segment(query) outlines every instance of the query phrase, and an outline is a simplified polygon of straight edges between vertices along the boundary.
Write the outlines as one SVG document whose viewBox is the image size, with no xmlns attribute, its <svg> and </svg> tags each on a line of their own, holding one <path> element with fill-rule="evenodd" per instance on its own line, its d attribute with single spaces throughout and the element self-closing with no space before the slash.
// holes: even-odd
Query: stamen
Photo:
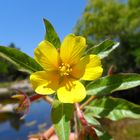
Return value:
<svg viewBox="0 0 140 140">
<path fill-rule="evenodd" d="M 69 91 L 71 91 L 71 89 L 76 85 L 71 81 L 67 81 L 65 88 Z"/>
<path fill-rule="evenodd" d="M 72 69 L 69 64 L 62 63 L 61 66 L 59 66 L 60 75 L 63 76 L 67 76 L 71 73 Z"/>
</svg>

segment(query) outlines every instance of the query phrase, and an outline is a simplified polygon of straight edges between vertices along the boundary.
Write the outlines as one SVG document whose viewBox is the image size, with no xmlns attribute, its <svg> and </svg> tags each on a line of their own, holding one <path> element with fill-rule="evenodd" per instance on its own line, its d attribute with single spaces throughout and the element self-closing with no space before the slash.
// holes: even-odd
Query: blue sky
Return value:
<svg viewBox="0 0 140 140">
<path fill-rule="evenodd" d="M 36 47 L 38 43 L 44 39 L 44 36 L 45 30 L 43 22 L 43 18 L 47 18 L 53 25 L 61 39 L 62 40 L 67 34 L 72 33 L 72 31 L 77 21 L 80 17 L 81 16 L 85 6 L 86 6 L 87 2 L 86 0 L 0 0 L 0 45 L 6 46 L 10 44 L 11 43 L 13 43 L 23 51 L 31 56 L 33 56 L 33 52 Z"/>
</svg>

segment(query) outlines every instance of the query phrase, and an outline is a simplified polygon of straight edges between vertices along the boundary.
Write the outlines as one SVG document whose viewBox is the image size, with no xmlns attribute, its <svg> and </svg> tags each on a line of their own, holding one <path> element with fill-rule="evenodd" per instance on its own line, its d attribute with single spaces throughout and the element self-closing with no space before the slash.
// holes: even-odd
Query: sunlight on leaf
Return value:
<svg viewBox="0 0 140 140">
<path fill-rule="evenodd" d="M 108 118 L 112 120 L 120 120 L 120 119 L 128 117 L 133 118 L 140 118 L 140 106 L 123 99 L 110 97 L 105 98 L 97 99 L 96 99 L 90 103 L 90 104 L 85 107 L 85 113 L 89 115 L 87 116 L 96 117 L 100 117 L 98 118 L 104 117 Z"/>
<path fill-rule="evenodd" d="M 42 70 L 41 66 L 32 58 L 26 54 L 18 50 L 19 49 L 12 48 L 1 46 L 0 47 L 0 56 L 6 59 L 15 65 L 16 65 L 19 70 L 24 71 L 30 73 L 37 71 Z"/>
<path fill-rule="evenodd" d="M 66 104 L 62 103 L 57 100 L 53 102 L 51 114 L 53 124 L 56 132 L 60 140 L 67 140 L 69 139 L 70 129 L 70 121 L 72 117 L 74 107 L 73 104 Z"/>
<path fill-rule="evenodd" d="M 59 38 L 54 28 L 50 22 L 46 19 L 44 19 L 45 29 L 46 29 L 45 40 L 49 41 L 51 43 L 57 48 L 59 48 L 61 43 Z"/>
<path fill-rule="evenodd" d="M 104 77 L 90 83 L 86 86 L 88 96 L 89 95 L 95 95 L 100 97 L 101 96 L 109 95 L 110 94 L 115 91 L 117 91 L 129 89 L 140 85 L 140 76 L 139 74 L 131 73 L 127 73 L 125 74 L 118 74 Z"/>
</svg>

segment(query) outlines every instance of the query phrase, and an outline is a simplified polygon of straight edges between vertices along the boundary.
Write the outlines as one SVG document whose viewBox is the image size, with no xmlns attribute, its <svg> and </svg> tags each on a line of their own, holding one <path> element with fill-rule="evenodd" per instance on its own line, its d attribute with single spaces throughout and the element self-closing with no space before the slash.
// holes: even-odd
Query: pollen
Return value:
<svg viewBox="0 0 140 140">
<path fill-rule="evenodd" d="M 62 76 L 66 76 L 70 75 L 70 74 L 72 70 L 71 66 L 68 64 L 62 63 L 61 66 L 59 66 L 60 75 Z"/>
</svg>

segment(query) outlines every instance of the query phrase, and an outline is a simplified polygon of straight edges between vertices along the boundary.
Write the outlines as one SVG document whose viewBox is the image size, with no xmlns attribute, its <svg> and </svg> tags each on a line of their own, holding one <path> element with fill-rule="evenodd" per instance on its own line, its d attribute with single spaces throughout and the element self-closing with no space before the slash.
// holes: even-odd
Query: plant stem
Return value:
<svg viewBox="0 0 140 140">
<path fill-rule="evenodd" d="M 74 134 L 75 140 L 77 140 L 78 139 L 79 133 L 77 120 L 77 116 L 75 110 L 74 112 L 74 122 L 75 126 L 74 124 L 75 128 L 75 136 Z"/>
<path fill-rule="evenodd" d="M 54 134 L 55 134 L 55 130 L 53 126 L 51 126 L 44 134 L 44 135 L 47 140 Z"/>
<path fill-rule="evenodd" d="M 50 104 L 52 104 L 54 100 L 50 97 L 49 96 L 45 96 L 44 99 L 46 101 Z"/>
<path fill-rule="evenodd" d="M 93 95 L 94 96 L 92 96 L 81 105 L 80 108 L 81 110 L 93 100 L 97 97 Z"/>
<path fill-rule="evenodd" d="M 75 103 L 76 112 L 78 117 L 80 120 L 83 127 L 87 133 L 91 133 L 90 134 L 94 139 L 95 140 L 99 140 L 99 139 L 96 133 L 95 129 L 93 125 L 91 126 L 88 125 L 88 123 L 84 117 L 82 110 L 81 111 L 80 107 L 78 103 Z"/>
<path fill-rule="evenodd" d="M 88 124 L 84 117 L 83 113 L 82 112 L 78 103 L 75 103 L 75 106 L 77 115 L 80 120 L 83 127 L 86 127 Z"/>
<path fill-rule="evenodd" d="M 43 97 L 45 101 L 46 101 L 50 104 L 52 104 L 53 100 L 52 98 L 48 96 L 45 96 L 37 94 L 35 95 L 33 95 L 29 97 L 31 102 L 35 101 Z"/>
<path fill-rule="evenodd" d="M 44 96 L 37 94 L 35 95 L 33 95 L 29 97 L 31 102 L 32 102 L 41 98 L 42 97 Z"/>
<path fill-rule="evenodd" d="M 29 140 L 32 139 L 34 139 L 37 140 L 35 139 L 40 140 L 49 140 L 51 136 L 55 134 L 55 131 L 53 126 L 50 127 L 50 128 L 43 133 L 36 134 L 32 134 L 28 136 Z"/>
<path fill-rule="evenodd" d="M 108 71 L 108 74 L 106 75 L 112 75 L 113 73 L 114 65 L 111 65 Z"/>
</svg>

